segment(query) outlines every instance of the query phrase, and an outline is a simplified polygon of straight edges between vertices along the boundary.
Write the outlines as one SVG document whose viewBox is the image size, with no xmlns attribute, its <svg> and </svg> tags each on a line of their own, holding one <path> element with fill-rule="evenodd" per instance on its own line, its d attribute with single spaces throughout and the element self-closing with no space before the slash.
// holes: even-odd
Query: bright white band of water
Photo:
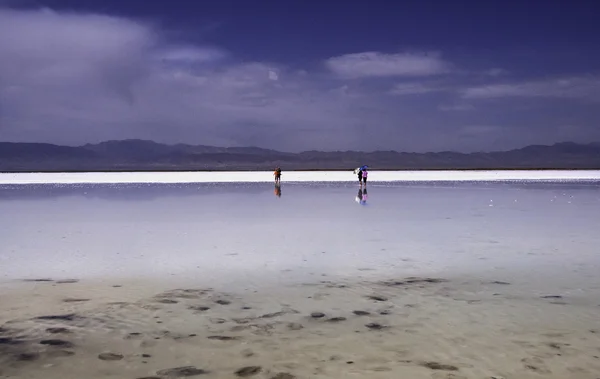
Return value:
<svg viewBox="0 0 600 379">
<path fill-rule="evenodd" d="M 0 184 L 67 184 L 92 183 L 200 183 L 253 182 L 273 182 L 273 172 L 256 171 L 254 172 L 114 172 L 70 173 L 0 173 Z M 367 181 L 372 182 L 453 181 L 560 181 L 600 180 L 600 170 L 555 170 L 541 171 L 519 170 L 508 170 L 506 171 L 371 171 Z M 349 182 L 358 180 L 352 171 L 320 171 L 315 172 L 301 171 L 282 172 L 282 182 Z"/>
</svg>

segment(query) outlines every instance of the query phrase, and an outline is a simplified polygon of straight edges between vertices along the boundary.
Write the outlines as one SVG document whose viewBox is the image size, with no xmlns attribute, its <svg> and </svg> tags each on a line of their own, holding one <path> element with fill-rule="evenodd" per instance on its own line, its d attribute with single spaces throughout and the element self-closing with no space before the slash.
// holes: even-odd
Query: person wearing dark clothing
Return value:
<svg viewBox="0 0 600 379">
<path fill-rule="evenodd" d="M 281 169 L 278 167 L 277 167 L 274 172 L 275 182 L 277 184 L 281 183 L 280 182 L 281 174 Z"/>
</svg>

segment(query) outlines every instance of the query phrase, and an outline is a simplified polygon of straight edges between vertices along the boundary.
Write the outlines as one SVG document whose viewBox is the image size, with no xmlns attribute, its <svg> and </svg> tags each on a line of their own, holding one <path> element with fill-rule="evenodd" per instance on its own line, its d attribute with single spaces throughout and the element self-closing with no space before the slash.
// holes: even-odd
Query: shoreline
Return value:
<svg viewBox="0 0 600 379">
<path fill-rule="evenodd" d="M 4 171 L 0 170 L 0 174 L 47 174 L 70 173 L 146 173 L 150 172 L 157 173 L 172 173 L 190 172 L 205 173 L 222 172 L 226 173 L 237 172 L 272 172 L 267 170 L 244 169 L 155 169 L 146 169 L 135 170 L 119 169 L 75 170 L 14 170 Z M 516 167 L 484 168 L 405 168 L 399 168 L 389 167 L 378 169 L 369 169 L 369 171 L 380 172 L 390 171 L 407 172 L 425 172 L 438 171 L 442 172 L 453 171 L 479 172 L 494 171 L 595 171 L 600 170 L 600 166 L 596 167 L 578 168 L 550 167 Z M 289 169 L 284 172 L 353 172 L 354 168 L 329 168 L 325 169 L 311 168 L 306 169 Z"/>
<path fill-rule="evenodd" d="M 261 171 L 251 172 L 243 171 L 195 172 L 117 172 L 53 173 L 8 173 L 0 174 L 0 184 L 41 184 L 128 183 L 273 183 L 273 176 L 271 171 Z M 600 181 L 600 170 L 547 170 L 539 171 L 517 170 L 507 171 L 373 171 L 369 179 L 369 183 L 378 182 L 417 182 L 454 181 L 458 182 L 475 181 L 577 181 L 585 180 Z M 349 183 L 356 181 L 355 175 L 349 171 L 284 171 L 282 175 L 282 183 L 305 182 L 326 182 Z"/>
</svg>

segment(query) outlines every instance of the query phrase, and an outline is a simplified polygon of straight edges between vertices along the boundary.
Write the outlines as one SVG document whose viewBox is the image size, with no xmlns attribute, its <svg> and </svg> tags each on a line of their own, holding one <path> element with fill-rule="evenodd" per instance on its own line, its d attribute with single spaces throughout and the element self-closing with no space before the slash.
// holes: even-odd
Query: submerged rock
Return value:
<svg viewBox="0 0 600 379">
<path fill-rule="evenodd" d="M 284 312 L 280 311 L 282 312 L 277 312 L 265 314 L 260 316 L 259 318 L 273 318 L 282 316 L 286 314 L 286 312 Z"/>
<path fill-rule="evenodd" d="M 325 314 L 321 312 L 314 312 L 309 315 L 313 318 L 321 318 L 325 317 Z"/>
<path fill-rule="evenodd" d="M 0 345 L 15 345 L 23 343 L 24 341 L 14 339 L 10 337 L 4 337 L 0 338 Z"/>
<path fill-rule="evenodd" d="M 235 372 L 236 375 L 240 377 L 246 377 L 253 376 L 258 374 L 262 371 L 262 367 L 260 366 L 248 366 L 240 369 Z"/>
<path fill-rule="evenodd" d="M 227 341 L 238 340 L 239 338 L 240 337 L 228 336 L 216 335 L 214 336 L 208 336 L 207 338 L 212 340 Z"/>
<path fill-rule="evenodd" d="M 364 325 L 368 328 L 374 330 L 380 330 L 386 328 L 386 326 L 384 326 L 378 323 L 371 323 Z"/>
<path fill-rule="evenodd" d="M 384 297 L 385 296 L 375 295 L 369 295 L 371 296 L 367 296 L 367 298 L 371 299 L 371 300 L 383 302 L 388 301 L 388 298 Z"/>
<path fill-rule="evenodd" d="M 90 301 L 90 299 L 80 298 L 66 298 L 62 300 L 66 303 L 81 302 L 85 302 Z"/>
<path fill-rule="evenodd" d="M 166 378 L 170 379 L 175 378 L 188 377 L 209 374 L 209 371 L 203 370 L 204 369 L 199 369 L 194 366 L 183 366 L 185 367 L 180 367 L 162 370 L 158 371 L 156 374 L 162 379 Z"/>
<path fill-rule="evenodd" d="M 73 345 L 74 344 L 68 341 L 57 339 L 47 339 L 49 340 L 44 340 L 40 341 L 40 344 L 45 345 L 51 346 L 68 347 L 72 347 Z"/>
<path fill-rule="evenodd" d="M 294 375 L 287 373 L 279 373 L 274 376 L 270 378 L 273 379 L 295 379 L 298 378 Z"/>
<path fill-rule="evenodd" d="M 190 310 L 202 312 L 209 310 L 210 310 L 210 307 L 204 306 L 193 305 L 188 307 L 189 311 Z"/>
<path fill-rule="evenodd" d="M 156 301 L 163 304 L 177 304 L 178 302 L 178 301 L 171 299 L 166 298 L 162 298 L 157 300 Z"/>
<path fill-rule="evenodd" d="M 16 360 L 19 361 L 34 361 L 39 359 L 40 358 L 40 354 L 36 352 L 33 352 L 29 353 L 21 353 L 16 356 Z"/>
<path fill-rule="evenodd" d="M 358 316 L 367 316 L 371 314 L 370 312 L 366 311 L 359 310 L 355 310 L 354 312 L 353 310 L 353 314 L 357 315 Z"/>
<path fill-rule="evenodd" d="M 61 334 L 70 333 L 70 330 L 66 328 L 62 327 L 53 327 L 45 329 L 47 330 L 45 331 L 52 334 Z"/>
<path fill-rule="evenodd" d="M 99 354 L 98 358 L 101 360 L 108 361 L 114 361 L 121 360 L 125 357 L 121 354 L 114 353 L 106 352 L 108 353 L 103 353 Z"/>
<path fill-rule="evenodd" d="M 56 315 L 52 315 L 42 316 L 36 317 L 36 319 L 41 320 L 53 320 L 68 321 L 72 321 L 77 318 L 76 314 L 72 313 L 70 314 Z"/>
<path fill-rule="evenodd" d="M 422 366 L 433 370 L 454 371 L 459 371 L 458 367 L 452 365 L 437 363 L 439 362 L 423 362 L 419 364 Z"/>
</svg>

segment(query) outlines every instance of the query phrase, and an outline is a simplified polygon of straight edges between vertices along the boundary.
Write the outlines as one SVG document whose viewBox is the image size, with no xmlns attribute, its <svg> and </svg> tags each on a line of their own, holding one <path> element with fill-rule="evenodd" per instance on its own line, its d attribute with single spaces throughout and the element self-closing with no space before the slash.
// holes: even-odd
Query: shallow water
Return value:
<svg viewBox="0 0 600 379">
<path fill-rule="evenodd" d="M 282 183 L 280 196 L 273 185 L 264 183 L 15 185 L 0 186 L 0 337 L 17 344 L 0 343 L 0 375 L 37 379 L 155 377 L 165 369 L 192 365 L 212 372 L 206 377 L 231 378 L 243 366 L 261 366 L 260 378 L 278 378 L 277 373 L 293 373 L 294 377 L 334 378 L 365 377 L 380 379 L 396 376 L 439 379 L 520 378 L 570 378 L 595 379 L 600 371 L 599 270 L 600 182 L 429 182 L 423 183 L 369 183 L 366 202 L 357 201 L 359 186 L 341 183 Z M 71 348 L 46 347 L 39 342 L 49 338 L 65 340 Z M 74 314 L 73 320 L 40 320 L 38 316 Z M 23 282 L 21 279 L 79 279 L 75 282 Z M 113 363 L 98 358 L 107 351 L 122 357 Z M 410 276 L 437 278 L 441 281 L 405 281 Z M 66 328 L 67 334 L 49 334 L 48 329 Z M 427 366 L 429 361 L 447 368 L 439 370 Z M 311 312 L 324 312 L 324 318 L 311 318 Z M 356 309 L 369 314 L 356 316 Z"/>
<path fill-rule="evenodd" d="M 392 274 L 487 275 L 491 272 L 512 278 L 522 276 L 527 282 L 550 277 L 555 286 L 565 281 L 576 287 L 596 282 L 600 261 L 597 250 L 600 240 L 600 184 L 594 183 L 432 183 L 423 184 L 375 183 L 368 186 L 366 204 L 357 203 L 358 186 L 346 184 L 282 184 L 280 198 L 271 184 L 224 184 L 52 185 L 4 186 L 0 191 L 0 263 L 2 279 L 53 277 L 134 277 L 138 276 L 190 278 L 207 283 L 219 283 L 304 280 L 311 276 L 362 276 Z"/>
</svg>

